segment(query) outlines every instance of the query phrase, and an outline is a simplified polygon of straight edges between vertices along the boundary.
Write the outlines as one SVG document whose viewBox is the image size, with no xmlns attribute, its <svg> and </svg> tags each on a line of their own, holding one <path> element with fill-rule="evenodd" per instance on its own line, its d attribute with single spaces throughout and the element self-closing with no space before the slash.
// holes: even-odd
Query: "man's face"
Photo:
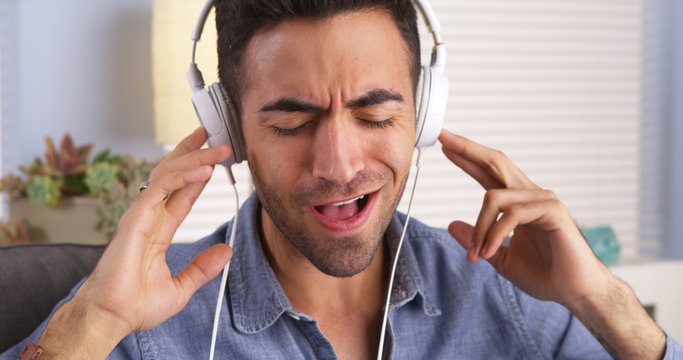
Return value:
<svg viewBox="0 0 683 360">
<path fill-rule="evenodd" d="M 245 57 L 246 78 L 242 101 L 243 130 L 247 146 L 249 163 L 259 197 L 263 205 L 262 222 L 265 235 L 280 238 L 268 240 L 288 242 L 322 272 L 334 276 L 351 276 L 365 269 L 371 262 L 401 196 L 409 171 L 415 133 L 415 112 L 407 47 L 390 15 L 377 11 L 361 11 L 320 20 L 293 20 L 259 30 L 248 44 Z"/>
</svg>

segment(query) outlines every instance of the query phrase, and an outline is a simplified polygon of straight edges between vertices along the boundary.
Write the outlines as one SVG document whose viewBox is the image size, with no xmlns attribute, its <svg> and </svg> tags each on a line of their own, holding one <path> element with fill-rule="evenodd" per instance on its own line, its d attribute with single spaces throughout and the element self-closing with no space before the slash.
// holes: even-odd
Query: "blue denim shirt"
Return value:
<svg viewBox="0 0 683 360">
<path fill-rule="evenodd" d="M 484 260 L 473 264 L 465 261 L 465 251 L 445 230 L 432 228 L 411 219 L 398 266 L 396 282 L 392 294 L 388 351 L 392 359 L 607 359 L 609 355 L 579 321 L 560 305 L 531 298 L 499 275 Z M 294 309 L 279 284 L 264 254 L 259 236 L 258 220 L 260 205 L 256 196 L 252 195 L 241 208 L 232 262 L 222 311 L 216 350 L 216 359 L 337 359 L 334 348 L 321 332 L 315 319 Z M 110 355 L 108 359 L 208 359 L 215 304 L 220 279 L 219 275 L 195 293 L 184 310 L 154 329 L 130 335 L 122 340 Z M 195 243 L 172 245 L 167 254 L 167 260 L 172 272 L 177 273 L 198 253 L 214 244 L 227 241 L 232 223 L 226 223 L 211 235 Z M 391 222 L 384 238 L 393 253 L 406 217 L 398 212 Z M 15 359 L 28 340 L 35 342 L 45 325 L 44 323 L 25 341 L 0 356 L 0 360 Z M 667 342 L 667 359 L 683 358 L 681 347 L 670 338 Z"/>
</svg>

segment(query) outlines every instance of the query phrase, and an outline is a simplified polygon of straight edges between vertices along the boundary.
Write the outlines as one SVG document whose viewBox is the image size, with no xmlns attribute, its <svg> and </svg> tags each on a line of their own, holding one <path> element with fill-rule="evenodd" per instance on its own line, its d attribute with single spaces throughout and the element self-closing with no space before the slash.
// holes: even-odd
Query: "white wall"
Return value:
<svg viewBox="0 0 683 360">
<path fill-rule="evenodd" d="M 683 296 L 683 287 L 678 285 L 683 274 L 683 261 L 660 261 L 658 262 L 647 262 L 628 264 L 623 264 L 610 268 L 614 274 L 628 283 L 636 294 L 643 305 L 654 307 L 654 318 L 659 325 L 666 333 L 677 341 L 683 341 L 683 309 L 680 305 L 680 300 Z"/>
<path fill-rule="evenodd" d="M 152 159 L 162 154 L 161 149 L 152 142 L 154 137 L 150 59 L 150 34 L 151 0 L 90 1 L 86 0 L 2 0 L 1 20 L 4 30 L 2 43 L 7 61 L 2 72 L 4 78 L 3 99 L 3 146 L 4 171 L 16 168 L 17 163 L 26 163 L 44 152 L 44 136 L 49 135 L 58 141 L 66 130 L 70 132 L 77 144 L 95 142 L 95 152 L 109 147 L 116 152 L 128 152 L 137 157 Z"/>
</svg>

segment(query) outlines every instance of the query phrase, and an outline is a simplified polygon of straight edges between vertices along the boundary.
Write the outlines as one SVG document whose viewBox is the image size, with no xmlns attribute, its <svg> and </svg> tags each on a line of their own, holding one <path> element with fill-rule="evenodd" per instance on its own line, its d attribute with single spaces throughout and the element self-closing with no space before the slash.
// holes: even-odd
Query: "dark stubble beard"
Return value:
<svg viewBox="0 0 683 360">
<path fill-rule="evenodd" d="M 385 189 L 378 194 L 383 198 L 375 202 L 372 216 L 368 219 L 370 223 L 369 230 L 362 235 L 352 235 L 340 237 L 333 237 L 314 232 L 303 219 L 310 218 L 310 214 L 306 214 L 305 204 L 314 203 L 316 199 L 327 199 L 331 197 L 343 197 L 354 193 L 361 188 L 368 189 L 367 185 L 392 184 L 393 175 L 388 169 L 381 173 L 360 173 L 349 183 L 342 185 L 321 181 L 302 189 L 294 189 L 284 194 L 278 194 L 273 186 L 263 181 L 257 169 L 257 165 L 250 161 L 249 165 L 258 196 L 264 209 L 277 228 L 290 243 L 318 269 L 325 274 L 336 277 L 350 277 L 363 271 L 371 264 L 390 221 L 397 207 L 406 184 L 408 173 L 404 174 L 397 192 L 393 194 Z"/>
</svg>

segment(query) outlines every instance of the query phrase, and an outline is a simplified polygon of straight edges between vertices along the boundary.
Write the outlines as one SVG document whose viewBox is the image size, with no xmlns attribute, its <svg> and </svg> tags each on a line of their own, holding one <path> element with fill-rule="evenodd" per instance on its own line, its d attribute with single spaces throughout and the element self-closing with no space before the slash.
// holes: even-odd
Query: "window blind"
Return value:
<svg viewBox="0 0 683 360">
<path fill-rule="evenodd" d="M 502 150 L 537 184 L 555 191 L 570 210 L 578 224 L 583 226 L 608 225 L 613 227 L 622 246 L 624 257 L 634 257 L 640 252 L 639 231 L 639 156 L 642 7 L 639 1 L 526 1 L 461 0 L 432 2 L 442 22 L 442 29 L 449 53 L 448 72 L 451 83 L 449 110 L 444 127 L 486 145 Z M 445 226 L 455 218 L 474 223 L 484 194 L 477 184 L 445 161 L 437 149 L 430 149 L 424 163 L 425 175 L 418 185 L 415 216 L 437 226 Z"/>
<path fill-rule="evenodd" d="M 554 190 L 570 210 L 578 224 L 583 226 L 608 225 L 615 229 L 624 257 L 635 257 L 646 248 L 657 247 L 656 241 L 640 241 L 639 189 L 640 179 L 641 64 L 642 60 L 643 7 L 640 0 L 514 0 L 433 0 L 432 4 L 439 18 L 448 52 L 447 73 L 450 80 L 449 102 L 444 128 L 505 152 L 531 179 L 542 187 Z M 423 164 L 413 207 L 414 217 L 430 225 L 442 227 L 457 219 L 474 223 L 485 193 L 476 182 L 453 165 L 441 153 L 439 145 L 423 152 Z M 176 241 L 191 241 L 208 232 L 234 215 L 234 202 L 224 174 L 217 173 L 176 235 Z M 242 201 L 251 189 L 247 166 L 238 169 Z M 428 57 L 432 41 L 423 36 L 423 57 Z M 398 209 L 405 211 L 408 199 L 405 195 Z"/>
</svg>

